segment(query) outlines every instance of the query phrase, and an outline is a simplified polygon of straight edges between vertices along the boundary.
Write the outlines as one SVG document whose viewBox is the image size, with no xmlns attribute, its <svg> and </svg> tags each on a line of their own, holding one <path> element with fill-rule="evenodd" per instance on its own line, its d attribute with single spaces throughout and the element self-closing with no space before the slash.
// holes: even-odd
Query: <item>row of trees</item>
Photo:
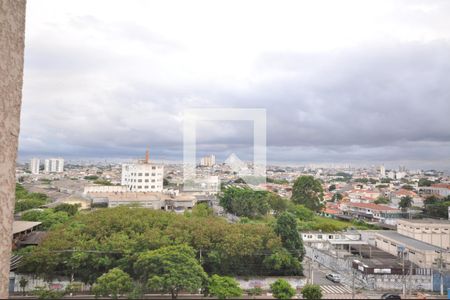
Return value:
<svg viewBox="0 0 450 300">
<path fill-rule="evenodd" d="M 294 182 L 293 187 L 291 201 L 283 198 L 273 193 L 265 191 L 256 191 L 249 188 L 235 187 L 230 187 L 226 188 L 220 197 L 220 205 L 228 212 L 241 217 L 258 218 L 266 215 L 272 211 L 277 215 L 291 208 L 293 204 L 303 205 L 307 208 L 318 213 L 323 207 L 323 191 L 321 182 L 315 179 L 311 176 L 301 176 Z"/>
<path fill-rule="evenodd" d="M 265 224 L 230 224 L 221 218 L 209 216 L 208 210 L 195 208 L 192 214 L 185 215 L 134 207 L 116 207 L 118 208 L 101 209 L 85 214 L 77 214 L 65 223 L 51 228 L 47 237 L 40 246 L 31 249 L 24 256 L 21 271 L 25 273 L 33 273 L 50 279 L 58 275 L 72 276 L 86 283 L 90 283 L 109 270 L 117 267 L 134 277 L 140 274 L 134 267 L 141 255 L 147 251 L 175 245 L 186 244 L 193 248 L 204 270 L 210 274 L 235 275 L 302 275 L 302 270 L 300 262 L 304 252 L 300 237 L 294 234 L 297 229 L 296 219 L 289 213 L 283 214 L 273 226 Z"/>
<path fill-rule="evenodd" d="M 138 262 L 136 267 L 145 269 L 147 273 L 137 283 L 130 275 L 118 268 L 112 269 L 98 278 L 93 287 L 93 291 L 96 296 L 110 296 L 115 299 L 122 295 L 127 294 L 133 298 L 142 298 L 143 294 L 147 292 L 151 292 L 170 293 L 173 300 L 177 298 L 180 292 L 186 292 L 225 299 L 234 298 L 242 296 L 243 292 L 238 283 L 234 278 L 227 276 L 220 276 L 215 274 L 210 277 L 203 271 L 199 263 L 196 261 L 193 249 L 186 246 L 172 246 L 149 252 L 142 256 Z M 296 295 L 296 291 L 285 279 L 279 279 L 270 285 L 270 289 L 273 295 L 277 299 L 291 299 Z M 307 284 L 301 290 L 304 299 L 321 299 L 323 296 L 319 285 Z M 250 294 L 261 295 L 262 289 L 249 291 Z M 149 265 L 154 268 L 148 269 Z"/>
</svg>

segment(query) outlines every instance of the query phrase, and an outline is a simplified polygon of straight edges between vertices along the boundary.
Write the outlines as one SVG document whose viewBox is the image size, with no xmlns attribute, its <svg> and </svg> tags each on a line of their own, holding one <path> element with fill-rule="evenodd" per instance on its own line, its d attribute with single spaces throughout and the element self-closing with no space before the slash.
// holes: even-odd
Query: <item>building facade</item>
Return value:
<svg viewBox="0 0 450 300">
<path fill-rule="evenodd" d="M 40 159 L 38 158 L 33 158 L 30 160 L 30 164 L 29 169 L 30 170 L 32 174 L 39 174 L 40 168 Z"/>
<path fill-rule="evenodd" d="M 213 154 L 206 156 L 201 158 L 200 162 L 200 166 L 212 167 L 213 166 L 216 164 L 215 159 L 215 155 L 211 155 Z"/>
<path fill-rule="evenodd" d="M 62 173 L 64 170 L 64 159 L 62 158 L 49 158 L 51 159 L 46 159 L 44 165 L 44 172 L 47 173 Z"/>
<path fill-rule="evenodd" d="M 126 186 L 129 191 L 144 192 L 162 192 L 163 186 L 164 166 L 159 164 L 145 162 L 141 162 L 132 164 L 122 164 L 122 170 L 121 185 Z"/>
<path fill-rule="evenodd" d="M 397 232 L 403 235 L 441 248 L 450 249 L 450 221 L 446 220 L 428 219 L 410 219 L 412 220 L 404 219 L 399 219 L 397 226 Z"/>
</svg>

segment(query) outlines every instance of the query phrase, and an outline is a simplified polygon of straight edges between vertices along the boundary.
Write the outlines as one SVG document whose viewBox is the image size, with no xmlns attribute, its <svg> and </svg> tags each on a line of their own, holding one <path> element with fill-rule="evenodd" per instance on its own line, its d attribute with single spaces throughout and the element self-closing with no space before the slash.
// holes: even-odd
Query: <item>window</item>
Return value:
<svg viewBox="0 0 450 300">
<path fill-rule="evenodd" d="M 138 186 L 138 189 L 142 189 L 142 186 Z"/>
<path fill-rule="evenodd" d="M 152 166 L 152 170 L 155 170 L 157 168 L 154 166 Z"/>
<path fill-rule="evenodd" d="M 138 176 L 142 176 L 142 173 L 138 173 Z"/>
<path fill-rule="evenodd" d="M 155 187 L 156 186 L 152 185 L 151 188 L 154 189 Z"/>
<path fill-rule="evenodd" d="M 322 235 L 318 235 L 317 237 L 318 239 L 322 239 Z"/>
<path fill-rule="evenodd" d="M 329 235 L 328 239 L 329 237 L 329 239 L 333 239 L 333 235 Z"/>
<path fill-rule="evenodd" d="M 151 182 L 155 182 L 155 178 L 154 180 L 153 178 Z"/>
<path fill-rule="evenodd" d="M 157 174 L 153 173 L 152 172 L 151 176 L 155 176 Z"/>
<path fill-rule="evenodd" d="M 145 189 L 148 189 L 148 186 L 144 186 Z"/>
<path fill-rule="evenodd" d="M 149 182 L 149 179 L 145 179 L 145 182 Z"/>
<path fill-rule="evenodd" d="M 145 176 L 149 176 L 149 173 L 145 173 Z"/>
<path fill-rule="evenodd" d="M 142 182 L 142 179 L 138 179 L 138 182 Z"/>
</svg>

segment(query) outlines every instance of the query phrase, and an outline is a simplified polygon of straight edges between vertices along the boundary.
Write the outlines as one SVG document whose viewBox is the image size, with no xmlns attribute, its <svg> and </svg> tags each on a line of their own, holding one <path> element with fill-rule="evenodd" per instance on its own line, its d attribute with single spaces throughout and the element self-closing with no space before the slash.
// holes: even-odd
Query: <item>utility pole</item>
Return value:
<svg viewBox="0 0 450 300">
<path fill-rule="evenodd" d="M 355 299 L 355 278 L 356 274 L 355 269 L 352 268 L 352 299 Z"/>
<path fill-rule="evenodd" d="M 442 251 L 440 251 L 439 260 L 439 265 L 440 283 L 440 294 L 441 296 L 444 295 L 444 291 L 443 276 L 443 262 Z"/>
<path fill-rule="evenodd" d="M 412 273 L 413 269 L 411 261 L 409 260 L 410 267 L 409 270 L 409 280 L 408 278 L 409 284 L 409 295 L 413 294 L 412 293 Z"/>
<path fill-rule="evenodd" d="M 403 281 L 402 288 L 403 298 L 406 298 L 406 284 L 405 267 L 405 251 L 403 247 L 402 249 L 402 271 Z"/>
</svg>

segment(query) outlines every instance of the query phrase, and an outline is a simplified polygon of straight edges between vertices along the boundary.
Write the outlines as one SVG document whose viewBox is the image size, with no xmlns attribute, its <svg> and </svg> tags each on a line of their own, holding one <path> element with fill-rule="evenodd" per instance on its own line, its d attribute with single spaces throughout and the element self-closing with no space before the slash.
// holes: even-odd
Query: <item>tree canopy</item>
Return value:
<svg viewBox="0 0 450 300">
<path fill-rule="evenodd" d="M 239 284 L 234 278 L 226 276 L 221 276 L 214 274 L 209 280 L 208 291 L 210 295 L 218 298 L 219 299 L 226 299 L 230 298 L 239 297 L 242 295 L 242 290 L 239 285 Z"/>
<path fill-rule="evenodd" d="M 322 208 L 323 196 L 323 189 L 320 181 L 316 180 L 313 176 L 299 176 L 294 183 L 292 191 L 292 201 L 298 204 L 301 204 L 310 209 L 317 212 Z"/>
<path fill-rule="evenodd" d="M 301 290 L 302 295 L 304 299 L 309 300 L 321 299 L 322 297 L 322 292 L 320 286 L 316 284 L 306 284 Z"/>
<path fill-rule="evenodd" d="M 276 194 L 266 191 L 256 191 L 249 188 L 244 188 L 231 186 L 231 187 L 226 188 L 220 197 L 220 204 L 227 212 L 232 213 L 238 216 L 253 218 L 261 217 L 267 215 L 271 209 L 278 213 L 286 209 L 288 205 L 287 201 Z"/>
<path fill-rule="evenodd" d="M 290 299 L 294 296 L 296 291 L 295 290 L 286 280 L 282 279 L 278 279 L 273 283 L 270 286 L 271 291 L 276 299 Z"/>
<path fill-rule="evenodd" d="M 203 217 L 178 215 L 174 213 L 134 207 L 118 207 L 116 208 L 100 209 L 84 214 L 77 214 L 65 223 L 51 229 L 42 244 L 34 248 L 24 257 L 21 272 L 34 274 L 49 278 L 59 275 L 71 276 L 73 274 L 77 280 L 88 283 L 93 283 L 95 279 L 113 268 L 118 267 L 136 279 L 138 275 L 132 268 L 141 253 L 167 246 L 186 244 L 194 249 L 205 271 L 212 274 L 247 275 L 276 275 L 279 271 L 265 259 L 283 249 L 281 240 L 272 227 L 265 224 L 231 224 L 221 218 L 209 216 Z"/>
<path fill-rule="evenodd" d="M 93 286 L 93 291 L 96 297 L 101 296 L 107 296 L 111 295 L 112 299 L 117 299 L 121 295 L 131 292 L 133 288 L 133 283 L 131 277 L 125 272 L 118 268 L 113 268 L 98 278 Z"/>
<path fill-rule="evenodd" d="M 198 292 L 203 287 L 207 280 L 207 275 L 198 261 L 194 249 L 186 245 L 171 246 L 163 247 L 159 249 L 145 252 L 140 254 L 134 266 L 141 279 L 147 282 L 148 286 L 151 290 L 170 293 L 173 299 L 176 299 L 180 291 Z"/>
</svg>

